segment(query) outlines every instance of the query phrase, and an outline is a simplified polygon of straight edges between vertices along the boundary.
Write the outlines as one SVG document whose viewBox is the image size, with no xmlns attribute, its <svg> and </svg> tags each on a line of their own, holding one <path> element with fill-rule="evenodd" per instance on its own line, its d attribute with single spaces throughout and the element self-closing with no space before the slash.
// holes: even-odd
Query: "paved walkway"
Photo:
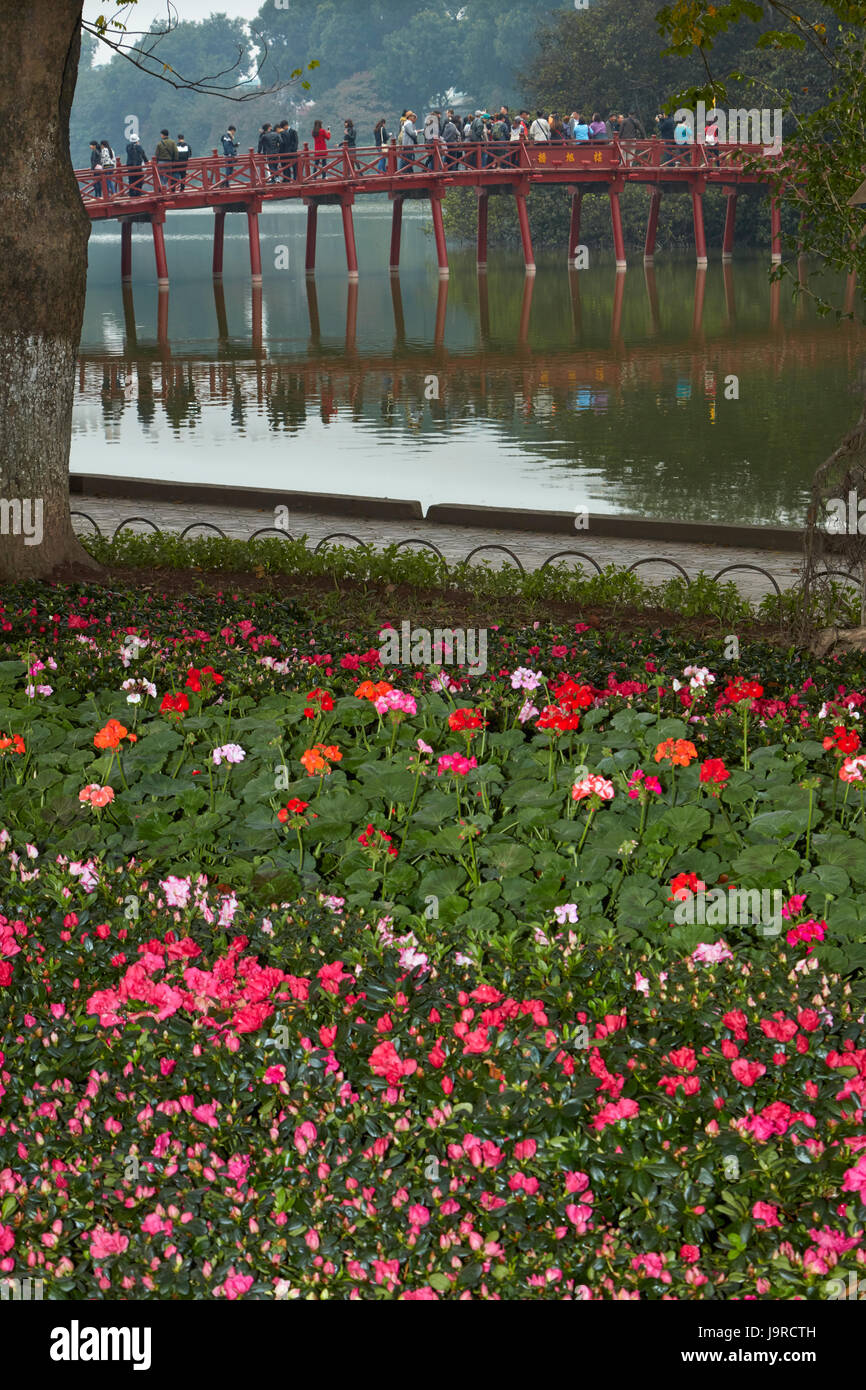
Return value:
<svg viewBox="0 0 866 1390">
<path fill-rule="evenodd" d="M 405 522 L 298 512 L 289 518 L 288 531 L 295 538 L 305 535 L 313 548 L 331 533 L 343 533 L 337 544 L 349 545 L 348 534 L 379 548 L 413 538 L 432 542 L 450 563 L 464 559 L 477 546 L 508 546 L 527 570 L 539 568 L 549 556 L 568 550 L 581 551 L 603 568 L 611 564 L 630 566 L 650 557 L 675 561 L 691 577 L 703 571 L 713 577 L 729 565 L 759 566 L 771 574 L 781 590 L 793 586 L 799 574 L 800 556 L 791 552 L 713 546 L 708 544 L 648 541 L 595 536 L 589 531 L 576 531 L 573 540 L 563 535 L 430 524 L 424 521 Z M 83 495 L 72 497 L 72 511 L 87 513 L 105 534 L 111 535 L 120 522 L 132 516 L 148 518 L 162 531 L 178 532 L 198 521 L 217 526 L 231 538 L 247 539 L 255 530 L 275 525 L 273 512 L 193 504 L 102 498 Z M 721 578 L 734 581 L 744 597 L 756 601 L 774 590 L 768 576 L 743 568 Z M 677 573 L 670 563 L 641 564 L 638 573 L 649 582 L 661 582 Z M 490 550 L 478 556 L 479 563 L 487 559 L 495 567 L 510 561 L 502 551 Z M 85 535 L 90 529 L 86 519 L 74 518 L 75 528 Z M 135 521 L 129 528 L 145 534 L 151 527 Z M 596 572 L 585 560 L 582 567 L 589 574 Z M 577 566 L 582 562 L 575 558 L 563 562 Z M 208 536 L 206 528 L 192 534 Z"/>
</svg>

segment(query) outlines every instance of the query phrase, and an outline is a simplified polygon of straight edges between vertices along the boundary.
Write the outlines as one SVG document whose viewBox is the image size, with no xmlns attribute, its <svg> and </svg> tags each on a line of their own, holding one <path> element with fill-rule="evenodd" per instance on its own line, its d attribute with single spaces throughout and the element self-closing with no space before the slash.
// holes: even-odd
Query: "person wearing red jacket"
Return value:
<svg viewBox="0 0 866 1390">
<path fill-rule="evenodd" d="M 327 154 L 327 143 L 331 138 L 331 132 L 323 126 L 322 121 L 317 119 L 313 123 L 312 136 L 315 156 L 313 164 L 315 178 L 320 170 L 324 171 L 325 160 L 324 156 Z M 322 178 L 326 177 L 323 171 Z"/>
</svg>

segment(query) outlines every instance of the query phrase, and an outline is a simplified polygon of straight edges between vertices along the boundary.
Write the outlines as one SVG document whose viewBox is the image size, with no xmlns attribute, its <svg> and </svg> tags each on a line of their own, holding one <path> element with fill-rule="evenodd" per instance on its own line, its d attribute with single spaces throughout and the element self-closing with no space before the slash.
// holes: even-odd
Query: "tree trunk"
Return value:
<svg viewBox="0 0 866 1390">
<path fill-rule="evenodd" d="M 4 73 L 0 91 L 0 125 L 4 151 L 0 166 L 0 413 L 0 581 L 47 577 L 64 565 L 76 564 L 98 569 L 76 539 L 70 520 L 68 472 L 76 356 L 83 317 L 90 223 L 73 175 L 69 149 L 69 115 L 76 82 L 80 43 L 81 0 L 34 0 L 22 9 L 19 0 L 0 0 L 0 30 L 4 37 Z"/>
</svg>

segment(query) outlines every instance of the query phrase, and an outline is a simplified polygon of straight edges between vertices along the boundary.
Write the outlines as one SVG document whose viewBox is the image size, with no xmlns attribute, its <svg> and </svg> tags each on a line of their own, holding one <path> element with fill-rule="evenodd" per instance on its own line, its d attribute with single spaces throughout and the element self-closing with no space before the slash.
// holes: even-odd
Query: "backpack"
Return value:
<svg viewBox="0 0 866 1390">
<path fill-rule="evenodd" d="M 493 124 L 492 133 L 494 140 L 499 141 L 503 141 L 508 138 L 505 124 L 503 120 L 498 120 Z"/>
<path fill-rule="evenodd" d="M 116 158 L 113 152 L 109 150 L 107 153 L 103 148 L 101 155 L 102 168 L 106 169 L 112 169 L 116 167 Z"/>
</svg>

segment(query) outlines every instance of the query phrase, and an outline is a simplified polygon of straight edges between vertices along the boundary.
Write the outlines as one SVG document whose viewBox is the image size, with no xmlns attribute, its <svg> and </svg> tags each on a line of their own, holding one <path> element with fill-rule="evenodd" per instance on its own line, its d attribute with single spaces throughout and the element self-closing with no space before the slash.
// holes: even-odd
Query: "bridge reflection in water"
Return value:
<svg viewBox="0 0 866 1390">
<path fill-rule="evenodd" d="M 621 382 L 623 364 L 628 364 L 631 379 L 659 380 L 659 351 L 651 342 L 626 345 L 622 335 L 625 278 L 614 276 L 609 345 L 535 352 L 528 342 L 536 277 L 525 276 L 519 312 L 506 348 L 492 345 L 488 277 L 479 275 L 477 285 L 480 352 L 451 352 L 444 346 L 450 281 L 438 280 L 432 344 L 422 347 L 407 338 L 400 279 L 388 277 L 394 324 L 393 352 L 359 350 L 357 343 L 359 285 L 353 281 L 346 285 L 345 336 L 342 352 L 324 344 L 316 283 L 312 278 L 305 280 L 309 333 L 307 354 L 276 355 L 263 338 L 264 300 L 262 285 L 252 285 L 249 294 L 251 332 L 245 342 L 231 331 L 222 281 L 212 283 L 217 332 L 213 345 L 173 349 L 168 331 L 170 289 L 159 287 L 156 339 L 139 339 L 132 286 L 123 285 L 124 343 L 119 354 L 83 348 L 79 354 L 79 387 L 81 391 L 101 372 L 104 391 L 122 396 L 134 370 L 160 363 L 169 379 L 181 367 L 186 379 L 217 390 L 230 364 L 234 380 L 241 367 L 243 380 L 256 379 L 256 398 L 261 402 L 284 371 L 312 382 L 324 372 L 362 383 L 365 376 L 386 374 L 393 378 L 395 394 L 405 379 L 434 374 L 442 384 L 458 373 L 464 378 L 492 369 L 518 369 L 526 386 L 543 375 L 547 383 L 574 380 L 590 374 L 612 386 Z M 697 380 L 713 367 L 722 354 L 727 372 L 770 367 L 778 374 L 792 357 L 805 364 L 833 357 L 853 363 L 855 354 L 852 337 L 798 324 L 796 335 L 788 337 L 780 321 L 781 283 L 771 282 L 766 329 L 733 341 L 716 337 L 705 343 L 703 323 L 707 269 L 695 270 L 693 308 L 690 339 L 691 375 Z M 655 267 L 646 264 L 643 274 L 649 314 L 647 332 L 650 339 L 662 332 Z M 722 266 L 726 327 L 733 328 L 737 317 L 734 269 L 728 262 Z M 576 337 L 581 329 L 581 272 L 568 269 L 568 287 L 572 329 Z M 851 309 L 855 284 L 848 282 L 846 308 Z M 796 316 L 802 318 L 802 300 Z"/>
</svg>

